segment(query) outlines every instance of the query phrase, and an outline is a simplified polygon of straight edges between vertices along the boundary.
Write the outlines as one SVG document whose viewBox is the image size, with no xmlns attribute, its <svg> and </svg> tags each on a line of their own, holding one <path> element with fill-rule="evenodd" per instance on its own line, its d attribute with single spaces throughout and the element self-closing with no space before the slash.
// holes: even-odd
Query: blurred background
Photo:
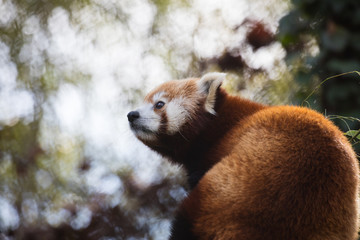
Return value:
<svg viewBox="0 0 360 240">
<path fill-rule="evenodd" d="M 144 95 L 153 87 L 168 80 L 200 76 L 206 72 L 217 71 L 227 72 L 226 90 L 256 101 L 272 105 L 284 104 L 303 105 L 316 109 L 338 124 L 359 151 L 360 85 L 360 52 L 360 0 L 224 0 L 111 0 L 0 0 L 0 239 L 151 239 L 158 240 L 167 239 L 171 220 L 177 205 L 186 195 L 187 187 L 183 170 L 156 155 L 135 139 L 128 127 L 126 113 L 140 104 Z"/>
</svg>

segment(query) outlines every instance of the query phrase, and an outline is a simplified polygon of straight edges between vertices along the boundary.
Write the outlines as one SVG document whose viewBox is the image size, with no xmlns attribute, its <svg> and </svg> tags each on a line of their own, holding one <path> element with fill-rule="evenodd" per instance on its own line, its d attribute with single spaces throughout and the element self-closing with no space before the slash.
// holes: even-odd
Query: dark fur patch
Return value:
<svg viewBox="0 0 360 240">
<path fill-rule="evenodd" d="M 161 118 L 159 130 L 159 133 L 166 133 L 167 131 L 168 125 L 168 121 L 167 116 L 165 111 L 164 110 L 161 114 Z"/>
<path fill-rule="evenodd" d="M 181 215 L 177 215 L 175 219 L 172 224 L 171 235 L 169 239 L 170 240 L 194 240 L 199 239 L 192 233 L 191 228 L 191 224 L 186 218 Z"/>
</svg>

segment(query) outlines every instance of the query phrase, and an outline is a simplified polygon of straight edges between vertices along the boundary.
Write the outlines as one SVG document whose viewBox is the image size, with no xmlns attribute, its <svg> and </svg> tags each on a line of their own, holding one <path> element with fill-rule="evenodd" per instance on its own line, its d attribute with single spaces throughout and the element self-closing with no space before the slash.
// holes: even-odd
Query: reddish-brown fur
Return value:
<svg viewBox="0 0 360 240">
<path fill-rule="evenodd" d="M 268 107 L 237 97 L 228 95 L 224 90 L 219 88 L 216 94 L 215 115 L 208 114 L 199 108 L 193 118 L 192 122 L 184 126 L 181 133 L 169 136 L 160 134 L 157 143 L 143 141 L 150 147 L 175 162 L 182 163 L 188 171 L 191 184 L 193 188 L 180 207 L 171 239 L 206 239 L 242 239 L 247 240 L 282 239 L 291 240 L 356 239 L 358 227 L 358 185 L 359 171 L 357 159 L 350 145 L 339 129 L 321 115 L 309 109 L 289 106 Z M 201 107 L 203 99 L 197 103 Z"/>
<path fill-rule="evenodd" d="M 200 239 L 327 239 L 356 239 L 357 233 L 357 202 L 358 164 L 351 148 L 339 130 L 319 114 L 305 108 L 287 107 L 272 107 L 261 111 L 243 120 L 219 142 L 218 148 L 213 151 L 226 151 L 230 153 L 208 171 L 193 190 L 182 205 L 181 210 L 193 227 L 194 234 Z"/>
</svg>

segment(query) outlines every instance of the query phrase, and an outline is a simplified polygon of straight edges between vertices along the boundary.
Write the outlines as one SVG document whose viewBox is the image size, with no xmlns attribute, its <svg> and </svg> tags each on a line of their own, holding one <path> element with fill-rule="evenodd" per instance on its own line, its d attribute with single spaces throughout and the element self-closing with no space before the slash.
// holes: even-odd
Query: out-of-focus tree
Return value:
<svg viewBox="0 0 360 240">
<path fill-rule="evenodd" d="M 65 129 L 62 123 L 67 115 L 77 116 L 78 121 L 83 122 L 81 115 L 86 109 L 95 109 L 93 93 L 90 89 L 96 78 L 108 79 L 107 74 L 113 74 L 115 80 L 121 68 L 110 60 L 106 62 L 88 60 L 93 56 L 104 57 L 95 52 L 110 51 L 114 41 L 130 42 L 137 39 L 136 32 L 127 31 L 129 36 L 112 35 L 113 39 L 102 39 L 102 34 L 109 34 L 107 27 L 127 29 L 132 23 L 131 14 L 126 12 L 135 5 L 126 0 L 119 4 L 96 1 L 41 0 L 17 1 L 0 0 L 0 206 L 0 239 L 97 239 L 108 238 L 125 239 L 129 237 L 166 239 L 169 221 L 178 201 L 185 195 L 183 178 L 178 169 L 165 163 L 159 171 L 159 181 L 147 185 L 136 178 L 133 168 L 123 162 L 131 160 L 118 158 L 113 149 L 92 150 L 94 143 L 83 135 L 92 133 L 89 129 Z M 126 94 L 131 87 L 124 82 L 114 83 L 121 93 Z M 117 106 L 130 105 L 131 101 L 125 97 L 117 100 Z M 59 106 L 59 99 L 70 101 L 66 108 Z M 141 155 L 147 162 L 153 159 L 145 153 Z M 119 167 L 111 167 L 117 162 L 125 166 Z M 114 109 L 114 117 L 121 111 Z M 118 48 L 116 54 L 125 54 Z M 115 33 L 121 33 L 123 29 L 116 29 Z M 100 124 L 113 126 L 110 122 Z M 92 68 L 90 64 L 95 64 L 97 68 Z M 120 145 L 115 148 L 127 148 Z M 104 50 L 103 45 L 110 48 Z M 134 86 L 133 93 L 138 90 Z M 100 66 L 101 62 L 107 66 Z"/>
<path fill-rule="evenodd" d="M 311 97 L 307 103 L 312 107 L 322 111 L 331 118 L 345 131 L 351 129 L 355 130 L 360 128 L 360 122 L 355 118 L 360 119 L 360 76 L 355 71 L 360 71 L 360 2 L 356 0 L 322 0 L 318 1 L 308 0 L 292 0 L 293 9 L 280 20 L 279 33 L 278 37 L 287 52 L 286 57 L 288 63 L 294 67 L 295 80 L 302 88 L 297 97 L 300 104 L 311 92 L 309 85 L 313 85 L 313 88 L 323 80 L 341 74 L 345 74 L 334 78 L 332 78 L 322 84 L 319 91 Z M 346 117 L 352 117 L 352 121 L 346 121 Z M 334 115 L 338 115 L 343 117 L 334 117 Z M 350 74 L 343 73 L 353 72 Z"/>
</svg>

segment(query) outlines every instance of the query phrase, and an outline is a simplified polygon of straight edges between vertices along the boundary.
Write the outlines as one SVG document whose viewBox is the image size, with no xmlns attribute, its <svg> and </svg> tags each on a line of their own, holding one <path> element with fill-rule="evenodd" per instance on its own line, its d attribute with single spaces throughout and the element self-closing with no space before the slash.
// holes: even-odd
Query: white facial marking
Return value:
<svg viewBox="0 0 360 240">
<path fill-rule="evenodd" d="M 159 100 L 163 100 L 163 98 L 164 92 L 159 92 L 155 94 L 154 95 L 152 99 L 154 103 L 158 102 Z"/>
<path fill-rule="evenodd" d="M 136 121 L 134 124 L 133 130 L 137 137 L 138 137 L 144 140 L 152 140 L 156 139 L 156 134 L 160 127 L 161 117 L 153 111 L 153 104 L 149 103 L 148 103 L 136 110 L 139 112 L 140 116 Z"/>
<path fill-rule="evenodd" d="M 146 141 L 155 141 L 157 139 L 156 136 L 156 135 L 145 132 L 138 130 L 134 130 L 136 136 L 140 139 Z"/>
<path fill-rule="evenodd" d="M 167 105 L 166 112 L 167 114 L 168 126 L 167 130 L 169 134 L 175 134 L 173 133 L 179 132 L 180 129 L 187 120 L 188 116 L 189 116 L 188 112 L 185 108 L 184 105 L 184 101 L 186 101 L 182 98 L 175 98 L 170 101 Z"/>
<path fill-rule="evenodd" d="M 164 92 L 159 92 L 154 94 L 152 98 L 152 103 L 147 103 L 138 109 L 137 110 L 140 116 L 132 125 L 132 129 L 136 136 L 141 139 L 149 141 L 156 141 L 159 131 L 163 126 L 166 133 L 171 135 L 176 133 L 180 131 L 181 127 L 185 124 L 188 119 L 190 115 L 189 111 L 184 107 L 193 105 L 185 101 L 190 101 L 183 97 L 174 98 L 170 100 L 164 96 L 167 94 Z M 159 101 L 163 101 L 165 104 L 164 109 L 162 109 L 163 114 L 160 114 L 153 106 Z M 165 118 L 163 123 L 162 121 L 162 116 L 164 113 L 165 110 Z M 166 126 L 161 125 L 165 124 Z"/>
</svg>

